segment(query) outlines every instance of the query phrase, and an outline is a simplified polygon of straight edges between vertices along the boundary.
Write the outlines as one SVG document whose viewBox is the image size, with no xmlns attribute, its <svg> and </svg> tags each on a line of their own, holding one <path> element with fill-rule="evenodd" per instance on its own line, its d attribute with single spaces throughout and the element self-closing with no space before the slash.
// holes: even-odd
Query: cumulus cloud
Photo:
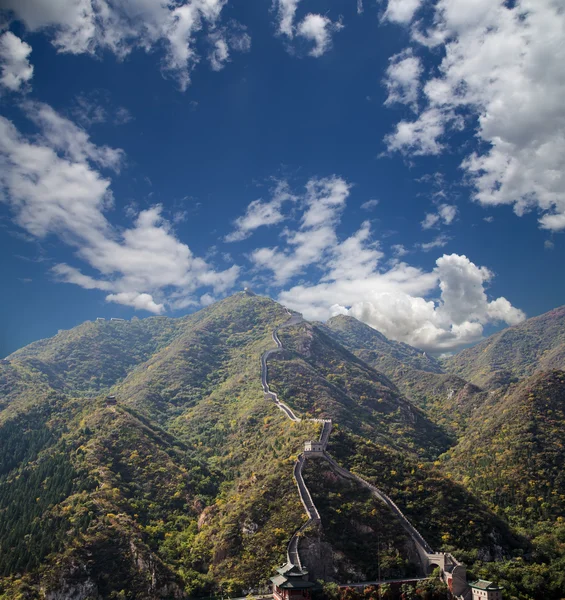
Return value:
<svg viewBox="0 0 565 600">
<path fill-rule="evenodd" d="M 32 136 L 23 136 L 9 120 L 0 117 L 0 200 L 10 205 L 16 222 L 33 237 L 42 238 L 53 235 L 74 248 L 76 255 L 95 275 L 84 274 L 80 269 L 66 264 L 55 265 L 53 272 L 57 279 L 89 289 L 98 289 L 109 293 L 106 300 L 157 313 L 163 312 L 165 304 L 175 308 L 194 302 L 193 296 L 201 288 L 210 288 L 216 293 L 223 293 L 233 286 L 239 274 L 239 268 L 235 265 L 223 271 L 216 270 L 203 259 L 194 255 L 188 246 L 177 238 L 170 223 L 164 218 L 160 205 L 138 212 L 132 226 L 124 229 L 115 228 L 107 219 L 105 213 L 113 202 L 109 179 L 95 169 L 95 165 L 104 168 L 113 168 L 123 155 L 118 150 L 95 146 L 84 131 L 45 105 L 27 104 L 26 109 L 39 128 L 39 134 Z"/>
<path fill-rule="evenodd" d="M 424 220 L 422 221 L 421 225 L 423 229 L 429 229 L 437 226 L 441 224 L 450 225 L 455 220 L 458 211 L 456 206 L 447 204 L 440 204 L 438 207 L 436 212 L 432 213 L 427 213 Z"/>
<path fill-rule="evenodd" d="M 275 247 L 258 248 L 250 256 L 260 279 L 266 272 L 268 284 L 281 289 L 278 298 L 283 304 L 300 312 L 308 319 L 325 320 L 334 314 L 350 314 L 379 330 L 392 339 L 403 341 L 432 352 L 454 349 L 478 340 L 482 337 L 485 325 L 500 322 L 515 324 L 526 316 L 503 297 L 490 300 L 486 289 L 494 274 L 487 268 L 478 266 L 466 257 L 456 254 L 444 255 L 437 259 L 435 269 L 428 271 L 402 262 L 400 258 L 409 252 L 403 245 L 397 244 L 391 247 L 394 257 L 387 261 L 378 241 L 374 239 L 369 221 L 363 221 L 357 230 L 345 237 L 338 234 L 341 219 L 352 185 L 335 175 L 327 178 L 312 178 L 306 184 L 304 193 L 295 195 L 295 209 L 280 234 L 280 243 Z M 431 242 L 419 245 L 418 250 L 428 251 L 445 245 L 450 238 L 439 236 Z M 448 220 L 453 219 L 456 213 L 440 205 L 437 210 Z M 309 284 L 297 279 L 307 271 Z"/>
<path fill-rule="evenodd" d="M 466 256 L 444 255 L 437 260 L 435 268 L 430 274 L 402 263 L 385 273 L 374 272 L 369 276 L 359 280 L 336 279 L 330 282 L 309 286 L 296 286 L 282 293 L 279 298 L 288 306 L 301 311 L 309 318 L 324 319 L 337 314 L 349 314 L 375 328 L 391 339 L 402 341 L 431 352 L 454 349 L 481 339 L 484 326 L 489 323 L 504 322 L 511 325 L 522 321 L 525 317 L 523 312 L 513 307 L 506 299 L 501 297 L 489 302 L 485 290 L 485 285 L 492 276 L 490 271 L 471 262 Z M 439 287 L 441 294 L 438 302 L 427 298 Z"/>
<path fill-rule="evenodd" d="M 128 292 L 121 292 L 116 294 L 110 294 L 106 296 L 106 301 L 118 303 L 135 308 L 137 310 L 145 310 L 157 314 L 161 314 L 165 309 L 164 304 L 158 304 L 154 302 L 152 295 L 146 293 Z"/>
<path fill-rule="evenodd" d="M 386 10 L 384 15 L 384 19 L 394 23 L 405 24 L 409 24 L 412 20 L 415 14 L 419 9 L 423 3 L 423 0 L 388 0 Z"/>
<path fill-rule="evenodd" d="M 297 8 L 299 0 L 275 0 L 274 4 L 277 9 L 277 30 L 279 35 L 282 35 L 289 39 L 293 39 L 298 36 L 310 41 L 314 44 L 308 55 L 314 57 L 320 57 L 331 48 L 333 34 L 339 31 L 343 28 L 341 21 L 334 22 L 325 15 L 310 13 L 305 16 L 297 25 L 295 23 Z"/>
<path fill-rule="evenodd" d="M 4 0 L 2 8 L 24 23 L 29 31 L 44 31 L 51 36 L 53 45 L 61 52 L 76 54 L 109 51 L 122 58 L 137 48 L 149 51 L 161 45 L 166 49 L 162 69 L 177 80 L 181 89 L 186 89 L 190 81 L 190 72 L 200 59 L 195 46 L 202 30 L 214 31 L 220 20 L 222 10 L 228 0 L 182 0 L 172 3 L 160 1 L 134 0 L 53 0 L 47 2 L 40 0 Z"/>
<path fill-rule="evenodd" d="M 25 87 L 32 79 L 34 68 L 30 63 L 28 58 L 32 50 L 31 46 L 22 40 L 9 30 L 0 36 L 0 66 L 1 70 L 0 81 L 0 85 L 11 91 L 18 91 Z"/>
<path fill-rule="evenodd" d="M 278 32 L 291 38 L 294 36 L 294 24 L 295 16 L 299 0 L 276 0 L 278 11 Z"/>
<path fill-rule="evenodd" d="M 331 47 L 332 33 L 340 31 L 344 26 L 339 22 L 332 22 L 328 17 L 317 14 L 308 14 L 298 26 L 297 31 L 298 35 L 310 41 L 314 42 L 314 47 L 310 50 L 309 54 L 314 57 L 320 57 Z"/>
<path fill-rule="evenodd" d="M 284 204 L 289 201 L 293 202 L 298 198 L 291 193 L 287 182 L 283 181 L 278 181 L 273 191 L 271 200 L 265 202 L 261 199 L 254 200 L 248 206 L 245 215 L 236 219 L 234 223 L 235 227 L 234 231 L 227 235 L 224 239 L 227 242 L 231 242 L 240 241 L 250 236 L 254 230 L 260 227 L 274 225 L 279 223 L 285 219 L 282 209 Z"/>
<path fill-rule="evenodd" d="M 389 58 L 389 63 L 384 81 L 388 94 L 385 105 L 391 105 L 397 103 L 408 105 L 416 111 L 418 108 L 418 100 L 422 67 L 420 59 L 414 55 L 411 49 L 406 50 Z"/>
<path fill-rule="evenodd" d="M 492 0 L 439 0 L 434 6 L 429 25 L 418 23 L 412 27 L 413 46 L 430 47 L 436 56 L 439 46 L 444 57 L 438 67 L 420 75 L 424 104 L 416 119 L 400 121 L 385 141 L 390 151 L 398 151 L 408 155 L 439 154 L 448 146 L 448 134 L 463 127 L 475 127 L 476 147 L 462 161 L 461 166 L 474 189 L 473 198 L 485 206 L 508 204 L 519 216 L 532 209 L 540 210 L 540 227 L 555 231 L 565 228 L 565 71 L 562 66 L 565 62 L 565 14 L 560 0 Z"/>
</svg>

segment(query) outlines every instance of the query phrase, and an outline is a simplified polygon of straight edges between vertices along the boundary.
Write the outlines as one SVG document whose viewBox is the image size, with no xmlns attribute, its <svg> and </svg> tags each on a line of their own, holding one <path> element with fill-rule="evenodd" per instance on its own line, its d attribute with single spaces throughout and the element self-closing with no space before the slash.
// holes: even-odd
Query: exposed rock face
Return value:
<svg viewBox="0 0 565 600">
<path fill-rule="evenodd" d="M 75 582 L 63 580 L 61 582 L 61 587 L 57 590 L 50 591 L 45 593 L 45 600 L 97 600 L 102 598 L 98 593 L 98 589 L 95 583 L 92 580 L 88 579 L 86 581 L 80 582 Z"/>
<path fill-rule="evenodd" d="M 334 562 L 334 552 L 330 544 L 322 541 L 320 533 L 314 533 L 300 540 L 300 556 L 303 564 L 309 572 L 309 579 L 312 581 L 322 580 L 327 581 L 336 581 L 337 572 Z"/>
</svg>

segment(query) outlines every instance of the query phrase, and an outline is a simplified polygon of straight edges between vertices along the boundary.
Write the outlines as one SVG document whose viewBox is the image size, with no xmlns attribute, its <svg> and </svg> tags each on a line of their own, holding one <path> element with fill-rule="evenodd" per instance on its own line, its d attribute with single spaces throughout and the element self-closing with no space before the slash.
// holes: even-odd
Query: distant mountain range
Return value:
<svg viewBox="0 0 565 600">
<path fill-rule="evenodd" d="M 352 317 L 336 316 L 324 324 L 301 321 L 277 331 L 283 349 L 268 358 L 269 386 L 303 421 L 292 423 L 262 391 L 261 354 L 274 347 L 273 330 L 289 319 L 286 309 L 269 298 L 240 292 L 187 317 L 89 322 L 16 351 L 0 365 L 0 598 L 94 599 L 99 598 L 182 598 L 216 592 L 243 594 L 265 583 L 286 557 L 286 543 L 306 518 L 293 478 L 293 464 L 305 441 L 320 434 L 316 418 L 333 419 L 328 451 L 342 464 L 386 492 L 436 550 L 450 552 L 466 563 L 471 576 L 494 578 L 507 588 L 508 598 L 557 600 L 565 596 L 565 403 L 565 306 L 500 332 L 442 362 L 410 346 L 393 341 Z M 307 528 L 300 543 L 313 574 L 343 583 L 376 578 L 375 548 L 384 577 L 411 575 L 418 570 L 404 532 L 384 505 L 316 460 L 308 461 L 303 475 L 321 515 L 322 528 Z"/>
</svg>

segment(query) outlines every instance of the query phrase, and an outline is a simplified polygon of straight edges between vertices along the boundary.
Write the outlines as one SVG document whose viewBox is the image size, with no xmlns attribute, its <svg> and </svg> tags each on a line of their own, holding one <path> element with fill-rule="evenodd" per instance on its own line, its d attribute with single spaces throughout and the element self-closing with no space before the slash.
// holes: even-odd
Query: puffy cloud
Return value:
<svg viewBox="0 0 565 600">
<path fill-rule="evenodd" d="M 247 32 L 245 27 L 234 21 L 230 23 L 229 30 L 225 28 L 215 31 L 209 35 L 209 39 L 212 45 L 212 49 L 209 53 L 208 56 L 212 69 L 216 71 L 221 70 L 230 59 L 230 49 L 240 52 L 246 52 L 250 50 L 251 44 L 251 38 Z"/>
<path fill-rule="evenodd" d="M 278 32 L 291 38 L 294 36 L 294 20 L 299 0 L 277 0 L 276 2 L 278 6 Z"/>
<path fill-rule="evenodd" d="M 254 230 L 262 226 L 268 226 L 276 224 L 282 221 L 285 217 L 282 212 L 283 204 L 288 201 L 294 202 L 297 198 L 290 191 L 287 182 L 283 181 L 279 181 L 273 190 L 272 199 L 266 202 L 261 199 L 254 200 L 248 206 L 245 215 L 236 219 L 234 223 L 235 227 L 234 231 L 229 234 L 224 238 L 226 242 L 240 241 L 250 236 Z"/>
<path fill-rule="evenodd" d="M 309 55 L 315 57 L 320 57 L 331 47 L 332 39 L 332 34 L 341 30 L 343 26 L 340 21 L 334 22 L 324 15 L 309 13 L 295 26 L 295 21 L 296 13 L 299 0 L 275 0 L 275 5 L 277 8 L 278 34 L 283 35 L 292 40 L 297 35 L 314 43 L 314 47 L 310 50 Z"/>
<path fill-rule="evenodd" d="M 110 181 L 92 167 L 97 163 L 106 168 L 116 166 L 112 157 L 121 156 L 119 152 L 105 147 L 99 148 L 92 144 L 85 132 L 44 105 L 26 105 L 40 129 L 38 136 L 25 138 L 8 119 L 0 118 L 0 199 L 11 206 L 17 223 L 31 235 L 40 238 L 53 235 L 75 248 L 76 254 L 88 267 L 96 272 L 96 277 L 84 274 L 77 268 L 64 264 L 56 265 L 53 271 L 57 279 L 89 289 L 99 289 L 110 293 L 106 300 L 157 313 L 164 311 L 165 300 L 173 309 L 194 302 L 193 296 L 201 287 L 210 288 L 216 293 L 223 293 L 233 286 L 240 270 L 236 265 L 218 272 L 203 259 L 195 256 L 187 245 L 178 240 L 169 222 L 163 217 L 161 206 L 154 206 L 138 213 L 131 228 L 117 229 L 106 219 L 105 212 L 113 200 L 110 190 Z M 155 301 L 156 294 L 163 301 Z"/>
<path fill-rule="evenodd" d="M 30 63 L 28 58 L 32 50 L 31 46 L 22 40 L 10 31 L 6 31 L 0 38 L 0 65 L 1 71 L 0 84 L 11 91 L 18 91 L 32 80 L 34 68 Z"/>
<path fill-rule="evenodd" d="M 152 295 L 146 293 L 128 292 L 121 292 L 116 294 L 110 294 L 106 296 L 106 301 L 118 303 L 135 308 L 137 310 L 145 310 L 157 314 L 161 314 L 165 309 L 164 304 L 158 304 L 154 302 Z"/>
<path fill-rule="evenodd" d="M 172 3 L 161 0 L 50 0 L 3 0 L 3 10 L 9 11 L 31 31 L 43 30 L 52 36 L 52 41 L 59 52 L 78 54 L 109 50 L 122 59 L 136 47 L 149 51 L 163 43 L 166 52 L 163 64 L 164 72 L 169 73 L 177 80 L 181 89 L 186 89 L 190 81 L 190 72 L 199 59 L 195 46 L 200 31 L 206 28 L 213 32 L 220 19 L 222 9 L 228 0 L 182 0 Z"/>
<path fill-rule="evenodd" d="M 309 53 L 312 57 L 320 57 L 331 47 L 332 33 L 339 31 L 344 27 L 340 22 L 332 22 L 328 17 L 317 14 L 308 14 L 298 26 L 297 31 L 299 36 L 314 42 L 314 46 Z"/>
<path fill-rule="evenodd" d="M 301 311 L 309 318 L 324 319 L 336 314 L 349 314 L 377 329 L 389 338 L 405 342 L 431 352 L 454 349 L 481 339 L 485 324 L 502 321 L 512 325 L 522 321 L 525 317 L 523 312 L 515 308 L 503 296 L 489 303 L 484 286 L 493 276 L 487 268 L 477 266 L 464 256 L 453 254 L 443 256 L 436 261 L 436 267 L 430 274 L 401 263 L 384 273 L 375 272 L 361 279 L 353 280 L 336 279 L 331 282 L 308 286 L 296 286 L 282 293 L 279 298 L 288 306 Z M 438 288 L 442 291 L 439 302 L 425 298 Z"/>
<path fill-rule="evenodd" d="M 555 231 L 565 228 L 565 74 L 562 66 L 565 62 L 565 14 L 560 0 L 464 0 L 439 0 L 435 5 L 428 29 L 418 24 L 411 29 L 414 43 L 432 47 L 435 54 L 439 45 L 445 54 L 439 67 L 420 77 L 425 104 L 415 121 L 402 120 L 385 140 L 390 150 L 412 155 L 441 153 L 445 147 L 447 133 L 476 123 L 477 148 L 465 157 L 461 165 L 474 189 L 473 199 L 486 206 L 509 204 L 519 216 L 532 209 L 541 211 L 540 227 Z"/>
<path fill-rule="evenodd" d="M 450 225 L 453 222 L 457 215 L 457 206 L 446 204 L 440 204 L 438 207 L 437 212 L 433 213 L 427 213 L 425 218 L 421 224 L 423 229 L 429 229 L 435 227 L 440 224 Z"/>
<path fill-rule="evenodd" d="M 423 0 L 388 0 L 387 7 L 384 15 L 384 19 L 395 23 L 404 24 L 408 24 L 412 19 L 423 3 Z"/>
<path fill-rule="evenodd" d="M 387 88 L 388 95 L 384 105 L 391 105 L 396 103 L 400 103 L 408 105 L 417 111 L 418 105 L 418 99 L 420 84 L 420 78 L 422 71 L 422 67 L 420 59 L 414 55 L 411 49 L 406 50 L 390 58 L 384 82 Z"/>
<path fill-rule="evenodd" d="M 229 48 L 226 40 L 222 37 L 218 37 L 213 42 L 214 46 L 212 50 L 209 55 L 209 59 L 213 70 L 218 71 L 224 67 L 225 63 L 229 58 Z"/>
<path fill-rule="evenodd" d="M 390 248 L 396 256 L 383 264 L 384 254 L 378 242 L 373 239 L 370 224 L 367 220 L 352 234 L 340 240 L 337 231 L 352 186 L 336 175 L 326 178 L 312 178 L 307 182 L 305 194 L 297 196 L 294 218 L 295 228 L 285 227 L 281 234 L 281 242 L 277 247 L 256 249 L 250 257 L 258 272 L 269 272 L 270 284 L 280 288 L 292 282 L 288 288 L 280 291 L 278 299 L 285 305 L 303 313 L 306 318 L 324 320 L 335 314 L 350 314 L 379 330 L 389 337 L 435 352 L 457 348 L 481 339 L 485 325 L 498 322 L 514 324 L 524 319 L 525 315 L 504 298 L 488 299 L 486 287 L 494 275 L 486 268 L 475 265 L 466 257 L 455 254 L 445 255 L 437 259 L 435 268 L 429 272 L 400 261 L 407 251 L 404 246 L 398 244 Z M 443 246 L 449 238 L 440 236 L 431 242 L 418 247 L 424 251 Z M 447 222 L 455 217 L 452 205 L 440 205 L 438 211 Z M 291 281 L 308 269 L 309 283 Z"/>
</svg>

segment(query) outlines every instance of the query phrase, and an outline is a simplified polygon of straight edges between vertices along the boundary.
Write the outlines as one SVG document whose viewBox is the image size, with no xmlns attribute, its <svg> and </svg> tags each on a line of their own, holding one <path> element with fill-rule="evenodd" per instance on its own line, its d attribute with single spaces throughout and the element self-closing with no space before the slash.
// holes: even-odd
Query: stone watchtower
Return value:
<svg viewBox="0 0 565 600">
<path fill-rule="evenodd" d="M 472 590 L 472 600 L 502 600 L 502 590 L 504 589 L 489 581 L 483 580 L 479 580 L 470 584 L 469 584 Z"/>
<path fill-rule="evenodd" d="M 306 441 L 304 445 L 304 457 L 307 458 L 312 457 L 323 456 L 325 447 L 324 443 L 320 441 Z"/>
</svg>

